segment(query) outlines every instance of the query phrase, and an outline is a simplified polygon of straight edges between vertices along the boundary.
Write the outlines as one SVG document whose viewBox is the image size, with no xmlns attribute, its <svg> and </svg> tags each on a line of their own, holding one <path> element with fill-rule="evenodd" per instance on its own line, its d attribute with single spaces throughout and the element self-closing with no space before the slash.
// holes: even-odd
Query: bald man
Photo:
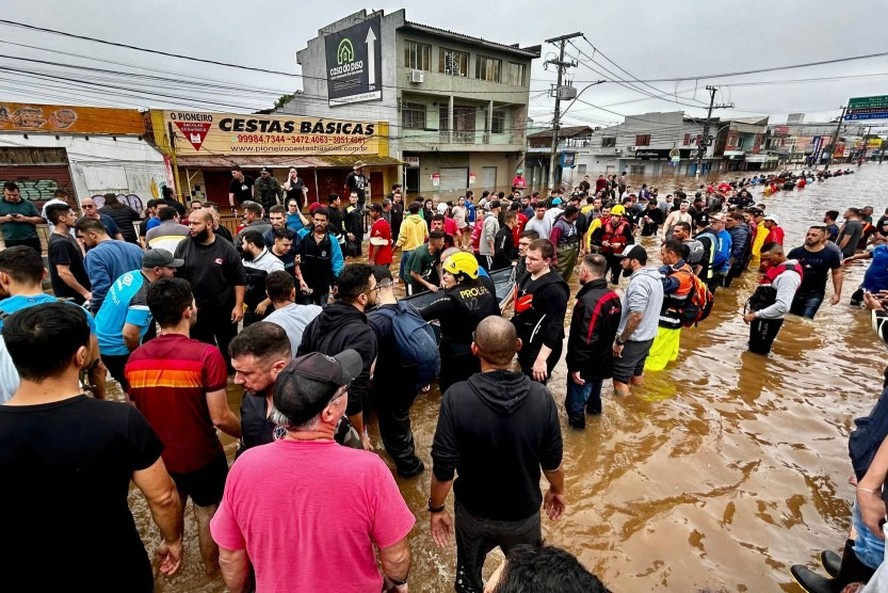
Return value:
<svg viewBox="0 0 888 593">
<path fill-rule="evenodd" d="M 191 330 L 191 338 L 219 347 L 226 361 L 229 373 L 233 373 L 228 347 L 237 332 L 238 323 L 243 319 L 246 278 L 240 255 L 231 243 L 217 238 L 214 231 L 214 218 L 208 208 L 192 211 L 188 219 L 189 235 L 176 246 L 175 258 L 184 260 L 184 265 L 177 270 L 177 276 L 189 280 L 198 309 L 197 320 Z"/>
<path fill-rule="evenodd" d="M 521 347 L 514 325 L 501 317 L 489 316 L 477 325 L 471 351 L 480 360 L 481 372 L 451 386 L 444 394 L 432 450 L 433 470 L 429 508 L 433 538 L 440 547 L 448 546 L 454 533 L 454 521 L 445 509 L 445 501 L 453 483 L 455 471 L 459 467 L 460 481 L 455 498 L 457 561 L 457 591 L 483 591 L 481 573 L 485 556 L 498 545 L 506 555 L 515 545 L 541 541 L 541 502 L 551 520 L 558 521 L 565 508 L 561 429 L 554 401 L 545 386 L 512 369 L 514 356 Z M 543 498 L 539 485 L 542 472 L 551 486 Z"/>
</svg>

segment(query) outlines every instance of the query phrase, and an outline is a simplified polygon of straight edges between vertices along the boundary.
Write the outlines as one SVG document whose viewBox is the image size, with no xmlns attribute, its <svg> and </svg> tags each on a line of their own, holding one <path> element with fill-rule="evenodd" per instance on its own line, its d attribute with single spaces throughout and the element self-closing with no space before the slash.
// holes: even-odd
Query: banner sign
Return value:
<svg viewBox="0 0 888 593">
<path fill-rule="evenodd" d="M 367 122 L 288 116 L 170 111 L 164 111 L 163 116 L 167 131 L 174 136 L 177 155 L 283 154 L 288 155 L 349 155 L 378 154 L 379 144 L 375 123 Z"/>
<path fill-rule="evenodd" d="M 377 16 L 338 32 L 325 36 L 325 48 L 329 105 L 333 106 L 382 99 L 381 68 L 381 17 Z"/>
<path fill-rule="evenodd" d="M 139 111 L 122 109 L 13 103 L 0 103 L 0 130 L 12 130 L 30 132 L 100 134 L 126 134 L 141 135 L 145 134 L 145 122 L 143 116 Z"/>
</svg>

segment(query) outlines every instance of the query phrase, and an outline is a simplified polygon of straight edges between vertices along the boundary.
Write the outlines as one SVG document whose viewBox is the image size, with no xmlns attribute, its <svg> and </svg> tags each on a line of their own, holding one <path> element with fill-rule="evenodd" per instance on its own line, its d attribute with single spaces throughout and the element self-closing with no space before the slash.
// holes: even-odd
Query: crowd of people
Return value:
<svg viewBox="0 0 888 593">
<path fill-rule="evenodd" d="M 400 478 L 411 479 L 425 471 L 409 420 L 413 400 L 436 379 L 442 400 L 431 451 L 432 471 L 427 510 L 432 539 L 444 549 L 456 541 L 456 591 L 607 591 L 604 585 L 565 551 L 542 544 L 543 516 L 558 522 L 567 507 L 561 423 L 548 383 L 562 357 L 567 367 L 564 407 L 570 429 L 584 430 L 587 416 L 602 414 L 604 381 L 623 397 L 642 384 L 645 371 L 660 371 L 679 358 L 681 331 L 705 322 L 716 298 L 744 273 L 762 278 L 744 309 L 751 352 L 767 356 L 787 314 L 814 318 L 832 284 L 831 305 L 841 301 L 844 260 L 873 258 L 857 300 L 880 309 L 879 294 L 888 294 L 888 213 L 873 226 L 870 209 L 848 208 L 841 226 L 834 210 L 808 229 L 803 245 L 789 249 L 779 219 L 753 198 L 751 178 L 660 196 L 657 187 L 632 189 L 621 176 L 586 178 L 574 188 L 529 194 L 520 172 L 510 194 L 468 191 L 452 202 L 418 198 L 407 204 L 399 184 L 386 199 L 369 204 L 364 163 L 358 162 L 348 180 L 348 206 L 336 194 L 307 205 L 307 190 L 294 169 L 282 185 L 265 170 L 255 182 L 235 166 L 228 203 L 243 212 L 243 225 L 232 237 L 213 202 L 178 203 L 172 195 L 148 203 L 142 222 L 108 198 L 101 209 L 83 199 L 79 213 L 64 199 L 48 203 L 42 216 L 7 182 L 0 208 L 0 228 L 7 246 L 0 254 L 0 437 L 5 452 L 0 473 L 23 488 L 4 499 L 16 512 L 3 552 L 16 571 L 34 570 L 39 562 L 29 553 L 46 532 L 69 533 L 50 544 L 61 569 L 43 577 L 70 588 L 73 578 L 93 590 L 153 590 L 152 567 L 126 505 L 130 480 L 144 493 L 162 538 L 155 549 L 161 574 L 174 574 L 182 562 L 185 502 L 192 500 L 202 566 L 209 575 L 219 571 L 231 591 L 407 591 L 411 557 L 409 535 L 416 521 L 384 459 L 372 451 L 367 423 L 377 417 L 382 444 Z M 888 446 L 860 477 L 859 493 L 882 491 Z M 42 290 L 46 273 L 36 228 L 44 218 L 52 227 L 46 250 L 53 296 Z M 485 587 L 481 572 L 487 554 L 499 546 L 507 559 Z M 505 269 L 515 278 L 511 295 L 498 295 L 492 276 Z M 106 401 L 106 374 L 118 382 L 128 405 Z M 229 408 L 226 392 L 230 381 L 244 389 L 238 415 Z M 238 440 L 236 460 L 230 468 L 218 432 Z M 91 571 L 90 554 L 111 548 L 114 562 Z M 657 245 L 660 266 L 651 266 L 648 248 Z M 882 512 L 867 503 L 861 523 Z M 59 479 L 66 481 L 66 497 L 57 498 Z M 529 588 L 532 580 L 555 589 Z"/>
</svg>

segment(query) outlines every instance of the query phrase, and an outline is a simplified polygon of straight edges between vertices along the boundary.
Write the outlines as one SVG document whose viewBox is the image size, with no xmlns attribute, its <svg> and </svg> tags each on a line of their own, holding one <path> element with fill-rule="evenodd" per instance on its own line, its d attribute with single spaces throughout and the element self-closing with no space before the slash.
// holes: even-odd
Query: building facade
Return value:
<svg viewBox="0 0 888 593">
<path fill-rule="evenodd" d="M 321 29 L 296 56 L 302 68 L 304 88 L 277 113 L 328 118 L 365 119 L 388 122 L 389 154 L 404 163 L 400 180 L 408 192 L 452 198 L 469 189 L 507 191 L 517 168 L 522 166 L 525 148 L 531 62 L 541 54 L 539 46 L 526 48 L 492 42 L 408 21 L 404 9 L 391 13 L 359 11 Z M 363 73 L 348 79 L 349 71 Z"/>
</svg>

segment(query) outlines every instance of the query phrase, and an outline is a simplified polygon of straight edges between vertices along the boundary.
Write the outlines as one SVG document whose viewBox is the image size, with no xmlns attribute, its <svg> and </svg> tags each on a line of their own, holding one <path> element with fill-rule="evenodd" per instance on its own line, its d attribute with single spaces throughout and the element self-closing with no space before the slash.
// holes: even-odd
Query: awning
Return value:
<svg viewBox="0 0 888 593">
<path fill-rule="evenodd" d="M 249 169 L 266 167 L 271 168 L 283 168 L 296 167 L 297 169 L 312 168 L 324 169 L 329 168 L 352 168 L 357 161 L 362 161 L 369 167 L 404 165 L 404 162 L 392 157 L 386 157 L 375 155 L 328 155 L 323 157 L 308 155 L 295 155 L 291 156 L 275 155 L 260 156 L 256 155 L 206 155 L 204 156 L 183 156 L 178 158 L 178 167 L 209 169 L 227 169 L 234 165 Z"/>
</svg>

